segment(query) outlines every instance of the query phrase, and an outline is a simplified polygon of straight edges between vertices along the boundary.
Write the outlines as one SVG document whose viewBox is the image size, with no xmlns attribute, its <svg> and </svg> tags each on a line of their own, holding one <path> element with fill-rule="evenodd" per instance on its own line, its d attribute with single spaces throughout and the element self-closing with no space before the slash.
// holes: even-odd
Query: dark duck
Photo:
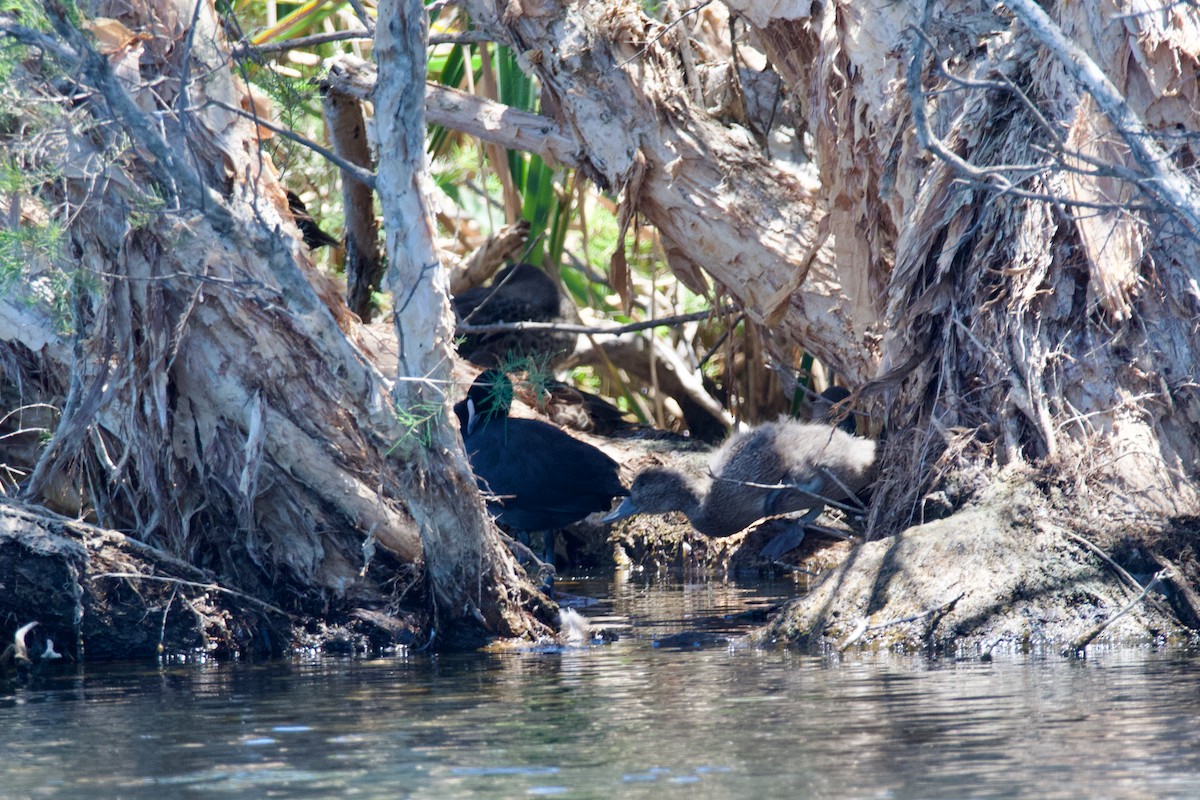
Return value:
<svg viewBox="0 0 1200 800">
<path fill-rule="evenodd" d="M 660 514 L 681 510 L 697 531 L 710 537 L 732 536 L 768 516 L 804 512 L 797 526 L 769 541 L 760 555 L 774 559 L 798 546 L 804 535 L 804 526 L 819 516 L 827 501 L 837 502 L 850 499 L 870 482 L 875 456 L 875 443 L 828 424 L 782 419 L 733 435 L 711 459 L 707 486 L 673 469 L 655 467 L 642 471 L 634 480 L 628 497 L 603 521 L 610 522 L 639 513 Z"/>
<path fill-rule="evenodd" d="M 595 512 L 610 510 L 614 498 L 629 494 L 618 478 L 618 464 L 598 449 L 542 421 L 509 417 L 514 388 L 508 377 L 497 370 L 487 370 L 475 380 L 466 398 L 454 407 L 459 418 L 465 448 L 478 483 L 497 522 L 514 531 L 527 534 L 544 532 L 545 561 L 553 561 L 554 532 Z"/>
<path fill-rule="evenodd" d="M 555 281 L 542 270 L 532 264 L 517 263 L 498 272 L 489 286 L 470 289 L 453 297 L 453 307 L 460 325 L 485 325 L 522 322 L 567 322 L 562 295 Z M 463 357 L 480 366 L 494 368 L 526 358 L 534 359 L 542 367 L 552 367 L 574 350 L 578 335 L 541 330 L 528 330 L 493 333 L 462 333 L 458 351 Z"/>
</svg>

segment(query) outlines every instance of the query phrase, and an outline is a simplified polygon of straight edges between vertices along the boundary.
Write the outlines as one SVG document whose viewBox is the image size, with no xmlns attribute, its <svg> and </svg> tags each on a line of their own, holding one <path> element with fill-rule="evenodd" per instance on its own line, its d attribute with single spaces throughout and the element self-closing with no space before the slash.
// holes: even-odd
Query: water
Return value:
<svg viewBox="0 0 1200 800">
<path fill-rule="evenodd" d="M 571 588 L 612 597 L 584 612 L 621 630 L 617 643 L 566 650 L 431 656 L 416 654 L 365 661 L 325 657 L 265 664 L 109 665 L 49 675 L 0 699 L 0 798 L 499 798 L 548 796 L 570 798 L 1200 798 L 1200 664 L 1194 656 L 1148 652 L 1096 653 L 1085 662 L 1011 655 L 989 663 L 955 663 L 883 656 L 819 657 L 725 645 L 719 637 L 738 633 L 748 623 L 728 616 L 793 592 L 790 585 L 741 589 L 731 586 L 593 582 Z M 708 631 L 706 646 L 655 647 L 653 641 L 686 629 Z"/>
</svg>

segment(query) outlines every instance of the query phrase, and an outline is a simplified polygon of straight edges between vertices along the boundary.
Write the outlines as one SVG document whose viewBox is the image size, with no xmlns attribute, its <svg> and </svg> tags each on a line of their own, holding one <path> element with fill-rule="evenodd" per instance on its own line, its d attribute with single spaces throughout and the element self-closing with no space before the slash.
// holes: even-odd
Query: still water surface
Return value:
<svg viewBox="0 0 1200 800">
<path fill-rule="evenodd" d="M 111 665 L 49 675 L 0 699 L 0 798 L 498 798 L 540 796 L 590 798 L 1200 798 L 1200 661 L 1191 655 L 1144 652 L 1095 653 L 1086 661 L 1010 655 L 987 663 L 854 655 L 841 660 L 711 642 L 700 648 L 655 646 L 655 641 L 689 629 L 734 636 L 748 624 L 734 615 L 792 593 L 793 586 L 647 583 L 630 580 L 563 584 L 570 590 L 603 598 L 584 613 L 620 630 L 615 643 L 553 651 L 447 655 L 412 654 L 365 661 L 325 657 L 263 664 Z"/>
</svg>

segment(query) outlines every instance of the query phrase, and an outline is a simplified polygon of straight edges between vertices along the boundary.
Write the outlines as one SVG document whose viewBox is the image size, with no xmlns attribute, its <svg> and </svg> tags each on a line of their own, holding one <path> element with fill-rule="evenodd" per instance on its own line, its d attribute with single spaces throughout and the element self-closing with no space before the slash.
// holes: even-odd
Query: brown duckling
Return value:
<svg viewBox="0 0 1200 800">
<path fill-rule="evenodd" d="M 786 533 L 767 544 L 762 555 L 775 558 L 798 545 L 803 536 L 803 525 L 818 517 L 826 501 L 847 500 L 869 483 L 875 456 L 875 443 L 823 423 L 808 423 L 787 419 L 765 424 L 731 437 L 712 459 L 709 470 L 711 478 L 707 487 L 674 470 L 659 467 L 645 470 L 635 478 L 628 497 L 603 521 L 610 522 L 639 513 L 658 514 L 681 510 L 700 533 L 714 537 L 731 536 L 766 516 L 805 511 L 798 533 Z"/>
</svg>

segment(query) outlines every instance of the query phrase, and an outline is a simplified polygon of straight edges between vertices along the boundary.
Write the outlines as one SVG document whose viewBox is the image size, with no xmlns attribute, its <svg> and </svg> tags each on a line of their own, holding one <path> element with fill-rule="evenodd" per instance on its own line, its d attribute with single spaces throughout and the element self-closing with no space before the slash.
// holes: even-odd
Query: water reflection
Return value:
<svg viewBox="0 0 1200 800">
<path fill-rule="evenodd" d="M 745 629 L 741 616 L 792 592 L 789 585 L 748 588 L 719 584 L 677 585 L 631 582 L 578 584 L 573 590 L 610 596 L 584 612 L 623 633 L 614 644 L 552 652 L 509 652 L 435 657 L 420 655 L 364 661 L 338 659 L 168 668 L 122 665 L 51 675 L 0 700 L 0 797 L 93 798 L 230 797 L 593 797 L 964 798 L 968 797 L 1125 798 L 1200 796 L 1200 701 L 1193 657 L 1146 652 L 1098 653 L 1086 662 L 1014 657 L 987 664 L 855 656 L 842 662 L 721 642 Z M 655 647 L 653 642 L 694 628 L 712 633 L 697 646 Z"/>
</svg>

